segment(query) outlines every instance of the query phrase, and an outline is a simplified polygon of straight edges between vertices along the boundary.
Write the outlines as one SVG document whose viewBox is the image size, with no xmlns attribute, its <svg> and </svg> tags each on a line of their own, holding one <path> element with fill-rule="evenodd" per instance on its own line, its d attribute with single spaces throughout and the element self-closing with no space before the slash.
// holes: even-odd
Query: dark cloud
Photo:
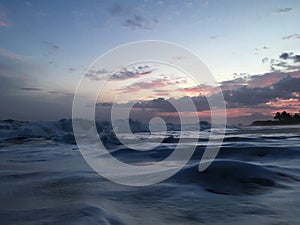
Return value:
<svg viewBox="0 0 300 225">
<path fill-rule="evenodd" d="M 232 90 L 223 91 L 224 97 L 227 103 L 227 106 L 231 108 L 248 107 L 259 107 L 263 106 L 266 107 L 265 103 L 270 101 L 274 101 L 278 98 L 285 99 L 296 98 L 293 94 L 295 92 L 300 92 L 300 77 L 288 76 L 271 85 L 264 87 L 254 87 L 252 88 L 245 85 L 245 86 Z"/>
<path fill-rule="evenodd" d="M 232 89 L 223 90 L 223 94 L 225 99 L 229 114 L 229 122 L 236 123 L 242 122 L 248 124 L 257 119 L 271 119 L 272 115 L 269 113 L 275 110 L 279 110 L 277 105 L 282 106 L 280 102 L 286 100 L 300 101 L 300 73 L 298 72 L 289 73 L 277 72 L 274 72 L 261 75 L 250 76 L 247 80 L 240 78 L 225 82 L 222 87 L 228 88 L 229 85 Z M 140 101 L 135 104 L 132 110 L 131 118 L 146 121 L 156 116 L 160 116 L 169 121 L 176 121 L 174 118 L 179 115 L 173 105 L 180 105 L 184 113 L 194 112 L 195 108 L 199 112 L 202 112 L 204 117 L 210 109 L 208 102 L 208 98 L 213 103 L 221 93 L 217 93 L 207 97 L 201 95 L 193 97 L 185 96 L 178 98 L 158 98 L 151 100 Z M 97 111 L 98 119 L 109 119 L 111 107 L 117 104 L 120 106 L 129 107 L 130 103 L 105 103 L 97 103 Z M 285 109 L 294 109 L 293 106 L 284 105 Z M 196 108 L 192 107 L 189 103 L 191 100 Z M 147 86 L 150 84 L 139 84 L 143 87 Z M 266 104 L 270 102 L 273 104 Z"/>
<path fill-rule="evenodd" d="M 278 92 L 278 97 L 285 98 L 289 98 L 291 97 L 293 92 L 300 92 L 300 78 L 290 77 L 292 76 L 287 76 L 287 77 L 280 80 L 277 83 L 273 84 L 273 91 Z"/>
<path fill-rule="evenodd" d="M 242 86 L 246 84 L 246 82 L 247 82 L 245 77 L 238 77 L 232 80 L 224 81 L 223 80 L 220 84 L 220 85 L 222 88 L 231 87 L 231 86 L 233 87 Z"/>
<path fill-rule="evenodd" d="M 159 22 L 159 19 L 157 18 L 153 18 L 152 21 L 153 22 L 156 24 L 160 23 Z"/>
<path fill-rule="evenodd" d="M 104 69 L 100 69 L 102 70 L 88 70 L 85 74 L 86 77 L 90 78 L 90 80 L 92 80 L 97 81 L 106 79 L 109 74 L 110 73 L 106 70 Z"/>
<path fill-rule="evenodd" d="M 0 92 L 2 96 L 13 94 L 17 91 L 24 87 L 34 85 L 32 80 L 29 75 L 32 71 L 32 70 L 31 66 L 26 63 L 25 62 L 14 57 L 8 57 L 5 55 L 0 55 Z"/>
<path fill-rule="evenodd" d="M 257 53 L 262 50 L 267 50 L 270 48 L 266 46 L 261 46 L 263 47 L 258 47 L 253 50 L 255 50 L 255 54 L 259 54 Z"/>
<path fill-rule="evenodd" d="M 191 100 L 193 102 L 195 106 L 197 111 L 201 111 L 209 109 L 209 107 L 207 99 L 205 96 L 198 96 L 194 97 L 184 96 L 180 98 L 172 98 L 166 99 L 160 98 L 149 101 L 146 101 L 136 104 L 137 109 L 138 108 L 145 108 L 156 109 L 161 112 L 176 112 L 176 111 L 174 107 L 170 107 L 170 103 L 172 103 L 175 105 L 179 105 L 187 111 L 191 111 L 193 110 L 192 106 L 188 105 Z"/>
<path fill-rule="evenodd" d="M 223 92 L 224 97 L 227 104 L 227 107 L 231 108 L 248 107 L 256 107 L 260 104 L 265 103 L 272 99 L 275 99 L 277 96 L 277 94 L 272 92 L 270 87 L 258 88 L 248 88 L 249 87 L 245 86 L 242 87 L 235 90 L 228 90 Z"/>
<path fill-rule="evenodd" d="M 187 96 L 184 96 L 180 98 L 167 98 L 169 99 L 161 98 L 157 98 L 152 100 L 140 101 L 133 105 L 133 111 L 139 112 L 139 113 L 147 111 L 148 115 L 153 117 L 157 115 L 157 113 L 173 113 L 177 112 L 176 108 L 172 105 L 178 105 L 186 112 L 194 112 L 195 110 L 199 111 L 210 110 L 209 105 L 206 97 L 204 96 L 191 97 Z M 107 118 L 110 113 L 111 108 L 113 104 L 115 105 L 118 103 L 98 103 L 97 106 L 98 112 L 105 113 Z M 127 103 L 117 104 L 120 106 L 128 107 Z M 189 104 L 193 101 L 193 105 Z"/>
<path fill-rule="evenodd" d="M 49 91 L 48 92 L 48 93 L 54 95 L 69 96 L 74 96 L 74 93 L 71 93 L 60 90 L 51 90 Z"/>
<path fill-rule="evenodd" d="M 113 81 L 126 80 L 128 79 L 141 77 L 152 73 L 154 70 L 154 69 L 147 65 L 142 66 L 134 67 L 133 67 L 129 69 L 125 68 L 117 72 L 112 74 L 108 71 L 104 69 L 98 70 L 90 70 L 86 72 L 85 76 L 91 78 L 89 79 L 94 80 L 96 81 L 108 79 L 108 78 Z"/>
<path fill-rule="evenodd" d="M 156 99 L 155 99 L 147 101 L 141 101 L 135 104 L 134 106 L 135 108 L 144 109 L 155 109 L 157 113 L 158 112 L 176 112 L 175 108 L 168 102 L 169 101 L 163 98 L 158 98 Z"/>
<path fill-rule="evenodd" d="M 294 39 L 300 39 L 300 34 L 295 34 L 297 33 L 286 36 L 282 37 L 283 40 Z"/>
<path fill-rule="evenodd" d="M 6 59 L 14 61 L 24 62 L 26 61 L 23 56 L 19 55 L 4 49 L 0 48 L 0 56 Z"/>
<path fill-rule="evenodd" d="M 300 62 L 300 55 L 296 55 L 292 52 L 288 53 L 282 53 L 279 58 L 284 60 L 291 59 L 296 63 Z"/>
<path fill-rule="evenodd" d="M 60 49 L 61 48 L 57 45 L 53 43 L 48 41 L 45 41 L 43 42 L 44 46 L 44 56 L 50 57 L 51 56 L 55 56 L 55 55 Z"/>
<path fill-rule="evenodd" d="M 263 63 L 267 63 L 269 60 L 269 58 L 267 57 L 263 58 L 262 61 Z"/>
<path fill-rule="evenodd" d="M 60 49 L 61 48 L 57 45 L 53 43 L 46 41 L 42 42 L 47 46 L 47 48 L 53 51 L 56 51 Z"/>
<path fill-rule="evenodd" d="M 151 30 L 153 29 L 149 26 L 149 22 L 144 18 L 140 16 L 136 15 L 135 14 L 132 18 L 125 20 L 126 21 L 122 24 L 126 27 L 128 27 L 134 30 L 139 29 L 147 30 Z"/>
<path fill-rule="evenodd" d="M 7 119 L 9 118 L 23 120 L 55 120 L 63 118 L 70 117 L 72 108 L 73 95 L 61 94 L 53 95 L 49 93 L 45 90 L 39 87 L 36 76 L 35 77 L 36 71 L 32 64 L 19 60 L 14 57 L 4 57 L 0 55 L 0 96 L 1 94 L 0 103 L 1 107 L 0 108 L 0 119 Z"/>
<path fill-rule="evenodd" d="M 165 79 L 156 79 L 149 82 L 137 82 L 133 84 L 126 86 L 123 88 L 116 90 L 120 93 L 129 93 L 140 92 L 141 90 L 145 90 L 149 89 L 153 90 L 171 85 L 175 85 L 176 83 L 166 81 Z"/>
<path fill-rule="evenodd" d="M 0 105 L 4 106 L 6 107 L 0 107 L 0 119 L 7 119 L 9 118 L 21 120 L 55 120 L 63 118 L 70 117 L 72 108 L 73 95 L 60 94 L 58 95 L 52 95 L 45 92 L 40 88 L 23 87 L 32 83 L 32 80 L 27 80 L 21 79 L 17 77 L 6 77 L 0 76 L 0 92 L 1 96 L 0 101 Z M 24 91 L 28 91 L 28 93 L 24 94 Z"/>
<path fill-rule="evenodd" d="M 12 25 L 11 24 L 8 20 L 8 18 L 6 12 L 1 9 L 0 10 L 0 28 L 4 27 L 8 27 Z"/>
<path fill-rule="evenodd" d="M 212 36 L 211 36 L 208 38 L 214 40 L 218 38 L 220 36 L 214 35 Z"/>
<path fill-rule="evenodd" d="M 150 74 L 152 73 L 154 69 L 152 69 L 147 65 L 143 66 L 134 67 L 129 70 L 125 68 L 119 72 L 115 73 L 111 75 L 110 79 L 115 80 L 123 80 L 140 77 L 146 75 Z"/>
<path fill-rule="evenodd" d="M 69 72 L 73 72 L 77 70 L 76 68 L 71 67 L 69 68 L 68 69 Z"/>
<path fill-rule="evenodd" d="M 297 63 L 300 62 L 300 55 L 295 55 L 293 58 L 295 63 L 296 61 Z"/>
<path fill-rule="evenodd" d="M 250 88 L 257 87 L 264 87 L 269 86 L 275 83 L 284 78 L 289 74 L 293 75 L 295 73 L 288 73 L 288 74 L 284 72 L 271 72 L 261 75 L 252 75 L 246 83 L 248 87 L 252 87 Z"/>
<path fill-rule="evenodd" d="M 274 10 L 275 13 L 286 13 L 292 10 L 293 10 L 293 8 L 287 7 L 285 8 L 279 8 Z"/>
<path fill-rule="evenodd" d="M 108 8 L 108 11 L 111 15 L 116 16 L 122 14 L 124 11 L 124 9 L 120 4 L 116 3 L 115 4 Z"/>
<path fill-rule="evenodd" d="M 139 92 L 143 90 L 152 90 L 155 92 L 161 88 L 173 86 L 177 86 L 179 84 L 186 83 L 186 80 L 182 80 L 174 78 L 173 80 L 169 80 L 166 78 L 159 78 L 149 81 L 145 81 L 133 83 L 134 84 L 129 85 L 117 90 L 120 93 L 132 93 Z M 164 90 L 163 93 L 165 93 L 168 91 Z"/>
<path fill-rule="evenodd" d="M 5 98 L 5 96 L 9 95 L 17 90 L 18 90 L 24 85 L 24 81 L 23 80 L 16 77 L 2 76 L 0 73 L 0 81 L 1 79 L 0 86 L 0 93 L 2 98 Z"/>
<path fill-rule="evenodd" d="M 289 58 L 290 57 L 290 53 L 282 53 L 279 57 L 280 59 L 284 59 L 285 60 Z"/>
<path fill-rule="evenodd" d="M 270 62 L 270 67 L 271 71 L 281 71 L 279 70 L 292 71 L 299 70 L 300 68 L 299 61 L 300 63 L 300 55 L 296 54 L 292 52 L 283 52 L 279 57 L 279 59 L 271 59 Z"/>
<path fill-rule="evenodd" d="M 22 87 L 24 88 L 20 88 L 20 90 L 31 91 L 40 91 L 44 90 L 40 88 L 26 87 Z"/>
<path fill-rule="evenodd" d="M 117 19 L 121 21 L 122 26 L 129 28 L 133 30 L 153 30 L 153 27 L 159 23 L 159 19 L 156 17 L 147 17 L 143 11 L 142 15 L 140 10 L 139 12 L 136 7 L 131 7 L 119 4 L 120 3 L 115 3 L 108 8 L 108 12 L 111 17 L 111 19 Z"/>
</svg>

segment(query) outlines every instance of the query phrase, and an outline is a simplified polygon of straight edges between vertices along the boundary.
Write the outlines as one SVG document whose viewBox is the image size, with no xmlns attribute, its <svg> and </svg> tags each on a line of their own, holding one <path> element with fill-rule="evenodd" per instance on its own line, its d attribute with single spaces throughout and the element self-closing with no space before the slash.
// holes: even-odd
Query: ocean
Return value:
<svg viewBox="0 0 300 225">
<path fill-rule="evenodd" d="M 69 225 L 100 224 L 246 224 L 299 224 L 300 218 L 300 126 L 284 126 L 256 127 L 250 126 L 228 127 L 219 153 L 216 158 L 206 170 L 199 172 L 198 167 L 210 133 L 210 129 L 186 132 L 179 148 L 183 150 L 196 145 L 194 155 L 183 168 L 165 181 L 147 186 L 127 186 L 115 183 L 98 174 L 89 166 L 80 153 L 73 136 L 70 121 L 64 120 L 53 122 L 21 122 L 9 120 L 0 122 L 0 223 L 4 225 L 63 224 Z M 179 131 L 168 131 L 166 138 L 152 150 L 138 152 L 123 146 L 114 137 L 107 134 L 102 139 L 108 147 L 111 155 L 123 162 L 135 164 L 158 162 L 169 156 L 178 144 Z M 151 145 L 162 138 L 159 132 L 153 134 L 150 140 L 147 132 L 141 132 L 136 135 L 146 145 Z"/>
</svg>

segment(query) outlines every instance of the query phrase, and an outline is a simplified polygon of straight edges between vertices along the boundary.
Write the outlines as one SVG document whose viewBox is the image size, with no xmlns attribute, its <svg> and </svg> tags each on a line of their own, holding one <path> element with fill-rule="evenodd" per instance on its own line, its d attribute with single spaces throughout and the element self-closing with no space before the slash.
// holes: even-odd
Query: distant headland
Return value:
<svg viewBox="0 0 300 225">
<path fill-rule="evenodd" d="M 281 112 L 283 113 L 277 112 L 274 117 L 275 120 L 259 121 L 255 121 L 250 125 L 253 126 L 266 126 L 283 125 L 300 125 L 300 113 L 296 113 L 293 115 L 285 111 Z"/>
</svg>

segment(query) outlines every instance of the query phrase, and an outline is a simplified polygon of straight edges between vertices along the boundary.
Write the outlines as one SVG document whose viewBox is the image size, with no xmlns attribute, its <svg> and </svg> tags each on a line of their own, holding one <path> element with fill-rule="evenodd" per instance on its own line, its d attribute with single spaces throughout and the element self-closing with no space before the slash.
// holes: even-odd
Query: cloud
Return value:
<svg viewBox="0 0 300 225">
<path fill-rule="evenodd" d="M 46 41 L 42 42 L 49 48 L 53 50 L 58 50 L 61 48 L 59 46 L 53 43 Z"/>
<path fill-rule="evenodd" d="M 212 35 L 214 36 L 211 36 L 208 38 L 214 40 L 220 37 L 216 35 Z"/>
<path fill-rule="evenodd" d="M 7 17 L 6 12 L 0 9 L 0 28 L 3 27 L 9 27 L 10 25 L 10 24 Z"/>
<path fill-rule="evenodd" d="M 0 101 L 0 105 L 4 106 L 6 107 L 0 107 L 0 119 L 7 119 L 9 118 L 21 120 L 55 120 L 72 116 L 71 115 L 72 103 L 74 95 L 69 95 L 61 90 L 60 94 L 55 95 L 45 92 L 43 88 L 27 87 L 36 81 L 31 79 L 26 80 L 21 77 L 11 76 L 7 77 L 0 74 L 0 92 L 1 96 Z M 28 92 L 24 95 L 24 91 Z"/>
<path fill-rule="evenodd" d="M 298 99 L 294 98 L 286 99 L 276 98 L 276 100 L 268 102 L 267 105 L 277 110 L 278 109 L 290 110 L 294 110 L 296 109 L 298 111 L 300 107 L 300 101 Z"/>
<path fill-rule="evenodd" d="M 264 75 L 257 75 L 252 77 L 241 86 L 240 82 L 240 78 L 236 79 L 239 81 L 231 81 L 232 84 L 238 84 L 238 86 L 234 86 L 231 90 L 223 90 L 223 94 L 228 108 L 232 108 L 239 109 L 246 107 L 253 110 L 256 109 L 262 109 L 262 111 L 265 109 L 272 110 L 273 106 L 266 104 L 274 101 L 279 98 L 284 99 L 288 99 L 295 98 L 300 95 L 294 93 L 299 93 L 300 81 L 300 73 L 295 77 L 289 76 L 289 73 L 269 73 Z M 206 98 L 206 96 L 200 96 L 191 97 L 185 96 L 181 98 L 174 100 L 180 104 L 184 104 L 186 98 L 191 98 L 199 112 L 205 110 L 209 109 Z M 146 101 L 137 105 L 141 108 L 146 108 L 151 109 L 161 107 L 163 108 L 159 112 L 169 112 L 171 111 L 161 106 L 162 102 L 161 98 L 158 105 L 158 102 Z M 203 91 L 203 87 L 195 87 L 189 89 L 193 90 L 199 94 Z M 215 93 L 207 91 L 208 93 L 214 93 L 208 96 L 207 97 L 213 99 L 219 93 Z M 255 84 L 266 82 L 260 87 L 255 87 Z M 213 90 L 213 87 L 207 87 L 207 90 Z M 148 84 L 147 84 L 149 88 L 156 88 Z M 228 81 L 226 85 L 228 86 L 230 82 Z M 186 108 L 187 112 L 190 108 Z"/>
<path fill-rule="evenodd" d="M 244 124 L 249 124 L 253 121 L 259 119 L 272 119 L 274 112 L 282 110 L 298 111 L 300 104 L 300 71 L 290 72 L 282 72 L 277 71 L 259 75 L 249 75 L 220 83 L 227 106 L 228 118 L 228 122 L 236 124 L 240 122 Z M 188 117 L 195 113 L 193 108 L 187 103 L 192 101 L 197 111 L 197 114 L 201 119 L 210 120 L 210 109 L 207 99 L 214 100 L 220 93 L 216 92 L 217 88 L 209 86 L 197 86 L 180 90 L 183 92 L 187 91 L 186 95 L 178 98 L 166 98 L 166 94 L 164 98 L 156 98 L 152 100 L 139 101 L 134 106 L 131 113 L 131 118 L 146 121 L 156 116 L 162 116 L 167 122 L 178 122 L 178 118 L 179 114 Z M 161 79 L 148 82 L 139 82 L 127 87 L 129 93 L 146 89 L 153 89 L 158 93 L 169 93 L 170 90 L 162 87 L 168 86 L 167 80 Z M 126 107 L 128 103 L 99 103 L 97 106 L 97 114 L 101 117 L 109 118 L 111 106 L 115 104 Z M 181 106 L 183 110 L 178 113 L 172 104 Z M 200 93 L 206 91 L 207 96 L 199 95 Z M 192 92 L 196 96 L 186 96 Z M 175 83 L 175 81 L 170 82 Z"/>
<path fill-rule="evenodd" d="M 0 20 L 0 27 L 8 27 L 9 25 L 9 23 L 2 20 Z"/>
<path fill-rule="evenodd" d="M 227 107 L 231 108 L 248 107 L 258 107 L 258 105 L 267 102 L 271 100 L 269 99 L 275 99 L 277 95 L 273 93 L 269 87 L 261 88 L 248 88 L 249 87 L 245 86 L 242 87 L 235 90 L 228 90 L 223 92 L 224 97 L 227 104 Z"/>
<path fill-rule="evenodd" d="M 25 95 L 23 94 L 15 95 L 6 95 L 5 98 L 0 98 L 0 104 L 6 106 L 0 108 L 0 119 L 7 119 L 9 118 L 21 120 L 34 120 L 32 121 L 41 120 L 57 120 L 63 118 L 71 117 L 72 113 L 72 106 L 73 96 L 69 95 L 51 95 L 46 93 L 40 92 L 31 92 Z"/>
<path fill-rule="evenodd" d="M 1 96 L 3 97 L 10 94 L 14 94 L 16 91 L 25 86 L 26 86 L 27 82 L 30 82 L 30 77 L 28 74 L 32 73 L 32 68 L 31 64 L 28 64 L 24 59 L 23 61 L 23 57 L 3 49 L 0 49 L 0 88 Z"/>
<path fill-rule="evenodd" d="M 292 52 L 282 52 L 284 53 L 280 54 L 279 59 L 271 59 L 270 62 L 270 67 L 271 71 L 296 71 L 300 70 L 300 63 L 299 65 L 300 59 L 300 55 Z"/>
<path fill-rule="evenodd" d="M 266 57 L 262 59 L 262 62 L 265 63 L 269 62 L 269 58 L 267 57 Z"/>
<path fill-rule="evenodd" d="M 180 98 L 167 98 L 169 99 L 161 98 L 156 98 L 152 100 L 138 101 L 133 107 L 130 114 L 130 118 L 140 120 L 145 122 L 156 116 L 162 117 L 168 122 L 180 122 L 178 119 L 179 113 L 185 116 L 189 118 L 190 114 L 194 114 L 198 111 L 202 111 L 209 110 L 209 106 L 206 97 L 202 96 L 192 97 L 184 96 Z M 109 119 L 111 114 L 111 108 L 113 104 L 111 103 L 98 103 L 96 109 L 96 115 L 98 119 L 102 120 Z M 114 103 L 114 107 L 117 104 L 119 108 L 126 107 L 130 106 L 126 103 L 122 103 L 118 104 L 119 103 Z M 179 106 L 182 110 L 178 112 L 174 106 L 175 105 Z"/>
<path fill-rule="evenodd" d="M 292 72 L 288 73 L 284 72 L 280 72 L 276 71 L 277 72 L 272 72 L 261 75 L 254 75 L 246 82 L 247 86 L 252 88 L 255 87 L 264 87 L 272 85 L 282 79 L 289 75 L 290 75 L 293 77 L 300 77 L 300 73 L 298 72 Z"/>
<path fill-rule="evenodd" d="M 300 39 L 300 34 L 295 33 L 287 36 L 282 37 L 283 40 L 294 39 Z"/>
<path fill-rule="evenodd" d="M 219 90 L 211 86 L 205 85 L 198 85 L 200 86 L 189 87 L 181 89 L 178 89 L 178 91 L 181 91 L 186 94 L 189 95 L 195 96 L 202 95 L 208 96 L 217 93 L 215 92 Z"/>
<path fill-rule="evenodd" d="M 296 63 L 300 62 L 300 55 L 296 55 L 292 52 L 288 53 L 284 52 L 286 53 L 282 53 L 279 57 L 279 58 L 284 60 L 291 59 Z"/>
<path fill-rule="evenodd" d="M 282 53 L 279 57 L 280 59 L 284 59 L 285 60 L 289 58 L 290 57 L 290 53 Z"/>
<path fill-rule="evenodd" d="M 193 102 L 196 109 L 198 111 L 208 110 L 209 108 L 208 102 L 206 97 L 204 96 L 196 96 L 194 97 L 184 96 L 180 98 L 167 98 L 169 99 L 159 98 L 155 99 L 146 101 L 138 102 L 135 106 L 136 108 L 145 109 L 154 109 L 158 112 L 176 112 L 176 110 L 172 105 L 172 104 L 176 105 L 180 105 L 186 112 L 194 110 L 193 106 L 189 106 L 189 102 Z"/>
<path fill-rule="evenodd" d="M 1 94 L 0 105 L 5 107 L 0 107 L 0 119 L 5 119 L 9 118 L 23 120 L 55 120 L 66 117 L 70 117 L 71 114 L 73 95 L 61 94 L 53 95 L 47 92 L 44 88 L 39 86 L 37 75 L 37 69 L 29 62 L 20 60 L 20 58 L 11 53 L 7 54 L 7 51 L 1 51 L 0 60 L 0 96 Z"/>
<path fill-rule="evenodd" d="M 42 43 L 45 45 L 46 49 L 45 55 L 48 56 L 55 54 L 56 52 L 60 50 L 60 47 L 57 45 L 51 42 L 45 41 Z"/>
<path fill-rule="evenodd" d="M 70 96 L 74 96 L 74 93 L 70 93 L 62 90 L 51 90 L 47 92 L 50 94 L 53 95 Z"/>
<path fill-rule="evenodd" d="M 20 61 L 24 61 L 24 57 L 20 55 L 14 53 L 4 49 L 0 48 L 0 56 L 1 56 L 8 59 L 13 60 Z"/>
<path fill-rule="evenodd" d="M 122 14 L 124 11 L 124 9 L 120 4 L 116 3 L 115 4 L 108 8 L 108 11 L 111 15 L 116 16 Z"/>
<path fill-rule="evenodd" d="M 86 77 L 90 78 L 90 80 L 97 81 L 106 79 L 109 74 L 109 72 L 107 70 L 103 69 L 99 70 L 88 70 L 85 74 Z"/>
<path fill-rule="evenodd" d="M 112 81 L 119 81 L 126 80 L 134 78 L 138 78 L 143 76 L 151 74 L 155 69 L 151 68 L 147 65 L 142 65 L 144 66 L 133 67 L 129 69 L 125 68 L 117 72 L 112 74 L 112 73 L 104 69 L 98 70 L 90 70 L 86 72 L 85 76 L 90 78 L 92 80 L 96 81 L 108 79 Z"/>
<path fill-rule="evenodd" d="M 136 15 L 135 14 L 132 18 L 125 20 L 126 21 L 122 24 L 126 27 L 128 27 L 134 30 L 139 29 L 147 30 L 151 30 L 153 29 L 149 26 L 149 22 L 144 18 L 140 16 Z"/>
<path fill-rule="evenodd" d="M 140 76 L 148 75 L 152 73 L 154 69 L 149 69 L 151 68 L 147 65 L 143 66 L 134 67 L 129 70 L 125 68 L 119 72 L 112 74 L 110 78 L 112 80 L 125 80 L 133 78 L 142 77 Z"/>
<path fill-rule="evenodd" d="M 114 19 L 116 19 L 120 21 L 121 25 L 127 28 L 129 28 L 133 30 L 149 30 L 147 31 L 153 30 L 153 27 L 159 23 L 159 18 L 155 17 L 146 16 L 146 12 L 138 10 L 138 8 L 133 7 L 129 7 L 123 4 L 122 6 L 120 3 L 113 3 L 107 10 L 109 17 L 107 20 L 106 25 L 110 21 Z"/>
<path fill-rule="evenodd" d="M 285 8 L 278 8 L 274 10 L 274 13 L 286 13 L 294 9 L 292 8 L 289 7 Z"/>
<path fill-rule="evenodd" d="M 68 68 L 69 73 L 70 72 L 74 72 L 78 70 L 79 69 L 73 68 L 75 67 L 72 67 Z"/>
<path fill-rule="evenodd" d="M 223 80 L 220 84 L 221 89 L 224 90 L 230 90 L 235 89 L 239 87 L 243 86 L 247 84 L 247 79 L 244 77 L 238 77 L 232 80 L 224 81 Z"/>
<path fill-rule="evenodd" d="M 44 90 L 40 88 L 26 87 L 22 87 L 24 88 L 20 88 L 20 90 L 31 91 L 40 91 Z"/>
<path fill-rule="evenodd" d="M 266 107 L 266 103 L 271 102 L 269 101 L 274 101 L 278 98 L 285 99 L 295 98 L 294 92 L 300 92 L 300 77 L 293 77 L 287 74 L 287 76 L 273 84 L 263 87 L 251 87 L 245 86 L 241 87 L 234 90 L 228 90 L 223 92 L 226 101 L 229 108 L 250 107 L 262 107 L 262 106 Z"/>
<path fill-rule="evenodd" d="M 147 90 L 149 89 L 153 90 L 164 87 L 178 84 L 175 82 L 168 81 L 164 79 L 156 79 L 149 82 L 137 82 L 133 84 L 117 90 L 120 93 L 132 93 L 139 92 L 143 90 Z"/>
<path fill-rule="evenodd" d="M 300 78 L 298 77 L 293 77 L 289 75 L 288 76 L 284 78 L 273 84 L 273 91 L 277 91 L 279 95 L 278 96 L 278 97 L 285 98 L 289 98 L 293 96 L 292 92 L 300 92 Z"/>
</svg>

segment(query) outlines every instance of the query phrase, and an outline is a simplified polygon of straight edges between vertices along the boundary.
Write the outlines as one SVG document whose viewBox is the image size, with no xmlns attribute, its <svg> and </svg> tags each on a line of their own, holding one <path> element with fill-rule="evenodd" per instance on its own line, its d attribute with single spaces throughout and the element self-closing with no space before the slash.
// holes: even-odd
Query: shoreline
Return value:
<svg viewBox="0 0 300 225">
<path fill-rule="evenodd" d="M 300 121 L 279 121 L 269 120 L 267 121 L 255 121 L 250 124 L 250 126 L 276 126 L 281 125 L 279 126 L 292 125 L 300 125 Z"/>
</svg>

